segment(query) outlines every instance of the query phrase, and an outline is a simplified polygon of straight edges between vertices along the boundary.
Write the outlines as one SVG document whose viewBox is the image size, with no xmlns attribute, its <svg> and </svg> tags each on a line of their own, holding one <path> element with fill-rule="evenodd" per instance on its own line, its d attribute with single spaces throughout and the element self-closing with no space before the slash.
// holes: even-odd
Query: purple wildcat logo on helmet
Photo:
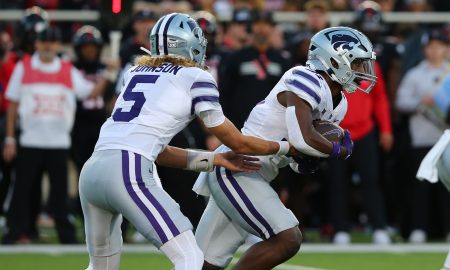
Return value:
<svg viewBox="0 0 450 270">
<path fill-rule="evenodd" d="M 325 34 L 325 35 L 330 41 L 334 50 L 339 51 L 339 49 L 348 50 L 350 50 L 357 46 L 361 43 L 358 37 L 357 37 L 352 33 L 349 31 L 332 31 Z"/>
</svg>

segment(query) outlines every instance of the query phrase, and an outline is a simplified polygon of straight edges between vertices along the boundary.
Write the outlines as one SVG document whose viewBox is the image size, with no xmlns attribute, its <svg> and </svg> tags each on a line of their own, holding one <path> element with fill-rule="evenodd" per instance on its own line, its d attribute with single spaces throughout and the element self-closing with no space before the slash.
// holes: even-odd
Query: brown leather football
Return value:
<svg viewBox="0 0 450 270">
<path fill-rule="evenodd" d="M 332 142 L 338 142 L 340 143 L 344 137 L 344 130 L 339 126 L 329 121 L 321 120 L 313 120 L 313 125 L 317 132 L 319 133 L 327 139 Z"/>
</svg>

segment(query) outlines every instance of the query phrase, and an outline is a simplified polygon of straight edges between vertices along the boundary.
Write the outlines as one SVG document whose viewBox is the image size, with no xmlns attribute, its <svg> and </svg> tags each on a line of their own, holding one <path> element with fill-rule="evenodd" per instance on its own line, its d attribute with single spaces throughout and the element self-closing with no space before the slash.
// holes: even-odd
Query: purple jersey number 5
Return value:
<svg viewBox="0 0 450 270">
<path fill-rule="evenodd" d="M 146 100 L 145 96 L 143 92 L 133 92 L 133 90 L 138 83 L 150 83 L 154 84 L 159 77 L 159 75 L 135 75 L 130 81 L 127 86 L 123 94 L 123 99 L 126 101 L 135 101 L 129 111 L 123 111 L 122 108 L 117 108 L 115 112 L 113 113 L 112 117 L 114 121 L 123 122 L 128 122 L 132 120 L 137 117 L 140 113 L 143 106 Z"/>
</svg>

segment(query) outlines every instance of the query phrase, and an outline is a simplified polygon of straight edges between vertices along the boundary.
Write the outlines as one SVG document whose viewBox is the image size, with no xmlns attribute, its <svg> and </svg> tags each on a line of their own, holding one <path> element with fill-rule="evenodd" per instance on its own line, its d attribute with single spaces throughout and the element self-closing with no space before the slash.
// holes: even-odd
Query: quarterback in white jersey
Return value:
<svg viewBox="0 0 450 270">
<path fill-rule="evenodd" d="M 313 121 L 319 119 L 338 123 L 344 118 L 347 108 L 347 101 L 342 91 L 353 92 L 359 89 L 368 93 L 376 81 L 373 66 L 375 56 L 371 42 L 362 33 L 347 27 L 333 27 L 321 31 L 312 37 L 308 58 L 307 67 L 295 67 L 287 71 L 265 99 L 253 108 L 242 130 L 243 134 L 271 140 L 289 140 L 300 153 L 315 157 L 347 159 L 352 153 L 353 143 L 347 130 L 341 143 L 328 141 L 314 130 Z M 217 165 L 214 172 L 202 172 L 193 188 L 198 194 L 211 195 L 207 207 L 197 228 L 196 239 L 205 256 L 205 262 L 203 269 L 214 270 L 226 268 L 230 262 L 234 253 L 250 233 L 265 240 L 251 246 L 232 269 L 271 269 L 290 258 L 299 250 L 302 236 L 298 227 L 299 222 L 290 210 L 285 207 L 269 184 L 276 176 L 279 168 L 290 164 L 293 169 L 301 173 L 308 173 L 307 161 L 298 156 L 270 156 L 260 157 L 262 168 L 256 172 L 240 172 L 234 173 Z M 362 79 L 370 82 L 369 88 L 363 89 L 359 86 Z M 227 146 L 221 146 L 217 152 L 228 151 Z"/>
<path fill-rule="evenodd" d="M 93 154 L 83 167 L 80 176 L 79 189 L 85 222 L 86 240 L 90 257 L 89 270 L 100 269 L 112 270 L 119 269 L 120 252 L 122 243 L 120 228 L 122 215 L 126 217 L 136 228 L 142 234 L 165 254 L 172 262 L 176 270 L 200 270 L 203 264 L 203 254 L 196 243 L 189 220 L 182 214 L 177 203 L 164 191 L 155 178 L 153 165 L 155 161 L 162 165 L 198 171 L 211 171 L 215 165 L 222 166 L 235 171 L 253 171 L 261 167 L 251 162 L 258 159 L 230 153 L 217 153 L 179 149 L 168 145 L 173 136 L 187 126 L 194 118 L 199 117 L 208 129 L 233 151 L 240 153 L 263 155 L 272 154 L 284 155 L 289 151 L 290 143 L 281 141 L 270 141 L 242 135 L 230 121 L 225 118 L 219 103 L 219 94 L 216 83 L 209 73 L 204 70 L 204 58 L 206 43 L 200 28 L 192 18 L 184 14 L 173 13 L 160 18 L 152 30 L 150 36 L 152 56 L 143 56 L 137 60 L 137 64 L 124 74 L 123 88 L 116 102 L 112 115 L 103 125 Z"/>
</svg>

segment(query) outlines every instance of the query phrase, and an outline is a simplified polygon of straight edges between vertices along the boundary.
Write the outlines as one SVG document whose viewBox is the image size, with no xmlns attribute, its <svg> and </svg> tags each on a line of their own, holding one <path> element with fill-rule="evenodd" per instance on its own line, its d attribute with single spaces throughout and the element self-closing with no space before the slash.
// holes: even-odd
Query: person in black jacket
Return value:
<svg viewBox="0 0 450 270">
<path fill-rule="evenodd" d="M 154 25 L 157 19 L 157 15 L 154 11 L 150 10 L 140 10 L 133 14 L 132 19 L 131 26 L 134 33 L 131 37 L 126 37 L 127 31 L 123 32 L 124 37 L 124 41 L 121 46 L 120 53 L 119 51 L 122 67 L 122 68 L 126 66 L 127 63 L 134 62 L 135 56 L 144 54 L 140 47 L 150 49 L 150 45 L 148 39 L 148 34 Z"/>
<path fill-rule="evenodd" d="M 77 171 L 80 172 L 84 164 L 90 157 L 94 149 L 102 125 L 107 117 L 107 112 L 105 106 L 105 97 L 101 95 L 96 97 L 77 101 L 77 107 L 74 124 L 72 132 L 72 145 L 71 154 L 76 167 Z M 73 65 L 82 72 L 85 78 L 96 83 L 100 80 L 105 80 L 105 76 L 106 66 L 99 60 L 103 45 L 103 40 L 100 31 L 96 28 L 89 25 L 85 25 L 76 32 L 73 39 L 73 43 L 77 59 Z M 77 214 L 81 214 L 81 207 L 78 197 L 75 204 Z M 104 82 L 103 94 L 109 84 Z"/>
<path fill-rule="evenodd" d="M 219 75 L 219 83 L 221 90 L 221 101 L 225 114 L 238 128 L 242 127 L 249 113 L 254 106 L 265 98 L 281 77 L 284 72 L 288 70 L 291 66 L 290 59 L 280 51 L 271 48 L 270 41 L 270 36 L 274 28 L 274 24 L 271 12 L 259 12 L 254 14 L 253 24 L 251 25 L 253 41 L 251 46 L 241 49 L 230 55 L 225 64 L 224 73 Z"/>
</svg>

